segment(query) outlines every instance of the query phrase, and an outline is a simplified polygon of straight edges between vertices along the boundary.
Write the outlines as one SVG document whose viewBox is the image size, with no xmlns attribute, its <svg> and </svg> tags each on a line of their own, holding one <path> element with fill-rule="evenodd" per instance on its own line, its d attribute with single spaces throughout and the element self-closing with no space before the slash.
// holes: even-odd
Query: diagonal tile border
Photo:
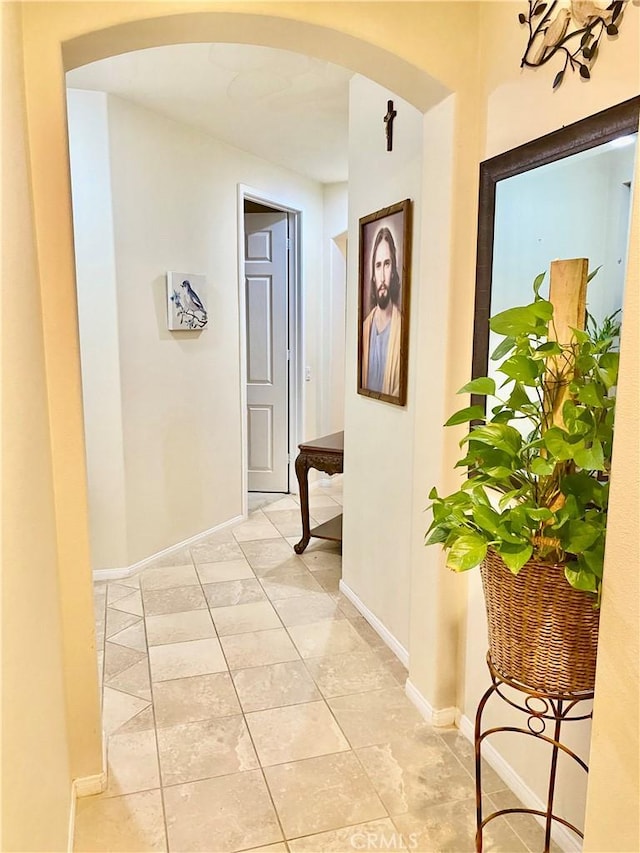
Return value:
<svg viewBox="0 0 640 853">
<path fill-rule="evenodd" d="M 105 645 L 104 670 L 104 679 L 107 682 L 124 670 L 131 666 L 145 657 L 144 653 L 108 641 Z"/>
<path fill-rule="evenodd" d="M 144 622 L 141 620 L 134 624 L 117 633 L 110 636 L 109 641 L 141 652 L 146 654 L 147 650 L 147 643 Z"/>
<path fill-rule="evenodd" d="M 151 691 L 148 660 L 145 658 L 137 663 L 118 674 L 115 678 L 111 679 L 105 686 L 151 702 Z"/>
<path fill-rule="evenodd" d="M 109 687 L 105 686 L 104 690 L 103 711 L 103 728 L 107 735 L 113 733 L 117 729 L 134 717 L 141 711 L 150 706 L 150 702 L 113 689 Z"/>
<path fill-rule="evenodd" d="M 126 596 L 130 595 L 131 591 L 129 587 L 122 585 L 117 582 L 110 582 L 107 587 L 107 604 L 109 607 L 113 605 L 118 601 Z"/>
<path fill-rule="evenodd" d="M 116 602 L 110 605 L 110 608 L 121 611 L 142 617 L 143 613 L 142 600 L 140 591 L 138 590 L 133 591 L 133 593 L 129 587 L 129 592 L 127 596 L 121 598 Z"/>
<path fill-rule="evenodd" d="M 148 706 L 117 728 L 114 732 L 119 734 L 123 733 L 143 731 L 151 729 L 155 729 L 155 722 L 152 704 Z"/>
<path fill-rule="evenodd" d="M 106 637 L 107 639 L 123 630 L 140 621 L 141 617 L 108 607 L 106 617 Z"/>
</svg>

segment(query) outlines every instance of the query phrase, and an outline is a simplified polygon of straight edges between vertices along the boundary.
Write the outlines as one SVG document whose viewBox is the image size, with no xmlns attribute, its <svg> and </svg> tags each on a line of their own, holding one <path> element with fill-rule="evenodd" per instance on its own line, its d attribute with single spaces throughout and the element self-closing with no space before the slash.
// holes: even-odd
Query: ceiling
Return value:
<svg viewBox="0 0 640 853">
<path fill-rule="evenodd" d="M 67 86 L 74 88 L 104 91 L 123 98 L 180 122 L 193 126 L 222 141 L 323 183 L 346 181 L 348 164 L 348 85 L 353 72 L 325 61 L 292 52 L 259 46 L 215 43 L 163 46 L 124 54 L 95 62 L 67 72 Z"/>
</svg>

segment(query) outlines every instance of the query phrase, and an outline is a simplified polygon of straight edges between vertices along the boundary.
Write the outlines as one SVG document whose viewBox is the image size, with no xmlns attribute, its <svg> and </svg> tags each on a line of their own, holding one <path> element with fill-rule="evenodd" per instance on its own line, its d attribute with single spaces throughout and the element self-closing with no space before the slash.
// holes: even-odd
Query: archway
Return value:
<svg viewBox="0 0 640 853">
<path fill-rule="evenodd" d="M 377 44 L 330 27 L 301 21 L 267 16 L 197 11 L 172 16 L 158 15 L 156 7 L 107 7 L 86 5 L 84 22 L 80 25 L 76 7 L 57 11 L 42 6 L 24 10 L 26 87 L 37 245 L 42 277 L 44 335 L 47 364 L 59 558 L 61 566 L 61 594 L 71 713 L 95 722 L 90 733 L 79 732 L 72 746 L 73 775 L 86 776 L 97 765 L 99 710 L 94 696 L 89 695 L 95 663 L 89 648 L 92 633 L 87 512 L 72 232 L 65 112 L 64 71 L 79 64 L 138 48 L 193 41 L 238 41 L 304 51 L 314 56 L 341 62 L 401 94 L 408 101 L 423 111 L 446 97 L 447 88 L 424 71 Z M 443 32 L 447 22 L 442 20 L 437 27 Z"/>
</svg>

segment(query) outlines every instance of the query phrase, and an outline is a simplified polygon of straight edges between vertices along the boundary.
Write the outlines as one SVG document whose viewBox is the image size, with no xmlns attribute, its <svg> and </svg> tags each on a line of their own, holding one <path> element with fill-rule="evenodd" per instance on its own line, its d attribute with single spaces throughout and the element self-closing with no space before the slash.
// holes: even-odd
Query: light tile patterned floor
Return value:
<svg viewBox="0 0 640 853">
<path fill-rule="evenodd" d="M 249 519 L 162 563 L 127 579 L 95 585 L 96 615 L 103 680 L 103 717 L 108 740 L 109 785 L 103 794 L 78 800 L 75 842 L 76 851 L 273 851 L 347 851 L 360 850 L 473 851 L 474 789 L 468 743 L 454 730 L 435 729 L 425 723 L 404 694 L 406 671 L 339 589 L 341 555 L 336 544 L 313 539 L 301 558 L 291 548 L 300 536 L 299 507 L 293 495 L 277 499 L 254 495 Z M 520 817 L 518 824 L 496 820 L 484 849 L 514 853 L 540 848 L 541 830 Z M 322 520 L 341 511 L 341 477 L 312 490 L 311 509 Z M 508 803 L 513 796 L 490 769 L 485 775 L 487 795 Z"/>
</svg>

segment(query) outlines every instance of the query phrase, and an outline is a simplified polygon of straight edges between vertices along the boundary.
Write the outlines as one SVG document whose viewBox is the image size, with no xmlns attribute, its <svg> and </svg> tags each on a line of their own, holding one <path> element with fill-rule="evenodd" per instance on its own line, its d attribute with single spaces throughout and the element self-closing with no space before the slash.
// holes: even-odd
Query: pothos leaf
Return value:
<svg viewBox="0 0 640 853">
<path fill-rule="evenodd" d="M 512 350 L 515 345 L 515 339 L 512 337 L 505 337 L 503 341 L 496 347 L 494 351 L 491 355 L 491 360 L 498 360 Z"/>
<path fill-rule="evenodd" d="M 570 520 L 564 531 L 564 546 L 566 550 L 572 553 L 580 553 L 593 545 L 600 536 L 600 530 L 589 522 L 577 519 Z"/>
<path fill-rule="evenodd" d="M 538 457 L 531 462 L 531 472 L 539 476 L 549 476 L 553 472 L 555 465 L 542 457 Z"/>
<path fill-rule="evenodd" d="M 575 454 L 575 459 L 576 463 L 580 468 L 593 471 L 604 470 L 604 456 L 602 446 L 599 440 L 595 439 L 591 447 L 578 450 Z"/>
<path fill-rule="evenodd" d="M 539 325 L 539 319 L 530 306 L 520 306 L 514 308 L 508 309 L 495 315 L 491 318 L 489 323 L 491 330 L 499 334 L 507 336 L 513 336 L 523 334 L 532 334 L 538 331 Z"/>
<path fill-rule="evenodd" d="M 599 265 L 596 269 L 589 273 L 587 279 L 587 283 L 589 283 L 595 276 L 601 268 L 602 265 Z"/>
<path fill-rule="evenodd" d="M 530 558 L 533 552 L 533 547 L 529 544 L 512 544 L 502 543 L 495 546 L 496 550 L 499 554 L 505 564 L 513 574 L 517 574 Z"/>
<path fill-rule="evenodd" d="M 494 379 L 487 377 L 479 377 L 467 383 L 457 392 L 458 394 L 467 393 L 485 395 L 495 395 L 496 388 Z"/>
<path fill-rule="evenodd" d="M 566 578 L 570 585 L 577 589 L 589 592 L 597 592 L 597 580 L 594 574 L 581 568 L 577 570 L 566 565 L 564 572 Z"/>
<path fill-rule="evenodd" d="M 538 274 L 534 280 L 533 284 L 533 288 L 536 299 L 539 295 L 539 291 L 544 281 L 546 274 L 547 273 L 543 272 Z M 561 72 L 563 76 L 564 71 Z"/>
<path fill-rule="evenodd" d="M 444 426 L 453 426 L 468 422 L 472 420 L 484 420 L 485 414 L 483 407 L 478 405 L 464 408 L 455 413 L 445 422 Z"/>
<path fill-rule="evenodd" d="M 457 572 L 465 571 L 479 565 L 486 555 L 487 547 L 487 543 L 483 537 L 476 533 L 470 532 L 458 537 L 447 554 L 447 566 Z"/>
<path fill-rule="evenodd" d="M 445 542 L 449 534 L 445 528 L 441 527 L 437 527 L 428 539 L 425 537 L 425 545 L 437 544 Z"/>
</svg>

